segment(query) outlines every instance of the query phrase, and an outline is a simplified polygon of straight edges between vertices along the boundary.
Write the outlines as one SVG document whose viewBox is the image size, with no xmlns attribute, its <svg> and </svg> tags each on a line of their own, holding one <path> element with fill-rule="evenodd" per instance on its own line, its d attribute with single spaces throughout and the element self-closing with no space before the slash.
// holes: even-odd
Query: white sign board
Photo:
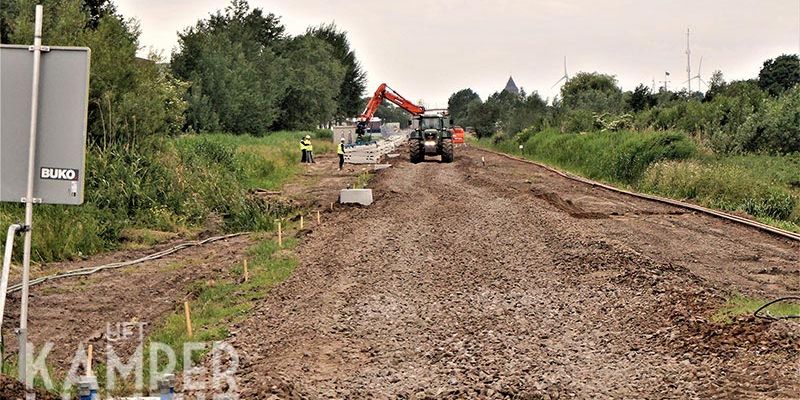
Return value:
<svg viewBox="0 0 800 400">
<path fill-rule="evenodd" d="M 42 53 L 41 64 L 34 192 L 36 203 L 78 205 L 84 202 L 85 155 L 88 103 L 90 52 L 89 48 L 51 47 L 49 51 Z M 2 45 L 0 49 L 0 201 L 20 203 L 26 194 L 32 82 L 33 55 L 28 46 L 16 46 Z"/>
</svg>

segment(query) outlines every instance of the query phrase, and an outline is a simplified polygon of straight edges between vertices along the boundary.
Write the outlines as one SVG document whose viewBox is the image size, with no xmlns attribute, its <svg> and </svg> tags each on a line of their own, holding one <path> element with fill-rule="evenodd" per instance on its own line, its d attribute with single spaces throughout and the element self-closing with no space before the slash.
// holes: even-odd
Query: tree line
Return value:
<svg viewBox="0 0 800 400">
<path fill-rule="evenodd" d="M 550 105 L 536 93 L 527 94 L 523 91 L 519 94 L 502 91 L 492 94 L 484 101 L 471 88 L 454 92 L 448 100 L 451 113 L 458 124 L 474 127 L 480 136 L 493 136 L 497 141 L 514 138 L 523 143 L 532 132 L 555 128 L 567 133 L 632 130 L 682 131 L 692 135 L 697 141 L 718 152 L 729 153 L 761 152 L 779 154 L 800 152 L 800 57 L 794 53 L 767 60 L 763 64 L 758 77 L 752 79 L 726 82 L 721 71 L 716 71 L 710 79 L 707 92 L 667 91 L 662 88 L 656 91 L 643 84 L 630 91 L 623 91 L 613 75 L 594 72 L 582 72 L 573 77 L 561 88 L 559 96 Z"/>
<path fill-rule="evenodd" d="M 250 6 L 246 0 L 234 0 L 223 10 L 219 10 L 179 33 L 179 45 L 168 57 L 152 52 L 147 59 L 138 58 L 140 29 L 137 22 L 120 14 L 112 0 L 4 0 L 0 15 L 0 38 L 3 43 L 30 44 L 33 34 L 33 10 L 37 3 L 45 6 L 44 41 L 47 45 L 86 46 L 92 49 L 89 113 L 89 140 L 102 147 L 117 144 L 134 145 L 141 137 L 189 132 L 222 132 L 261 135 L 274 130 L 293 129 L 310 129 L 355 115 L 359 112 L 366 76 L 351 47 L 346 33 L 332 23 L 309 27 L 302 35 L 290 36 L 278 16 Z"/>
</svg>

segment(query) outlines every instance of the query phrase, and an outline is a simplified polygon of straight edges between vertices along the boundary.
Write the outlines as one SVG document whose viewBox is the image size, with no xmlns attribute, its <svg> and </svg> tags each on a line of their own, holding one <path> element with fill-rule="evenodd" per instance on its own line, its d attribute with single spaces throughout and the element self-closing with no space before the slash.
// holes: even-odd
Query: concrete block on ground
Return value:
<svg viewBox="0 0 800 400">
<path fill-rule="evenodd" d="M 386 169 L 391 167 L 391 164 L 376 164 L 374 165 L 373 166 L 373 170 L 381 170 Z"/>
<path fill-rule="evenodd" d="M 373 203 L 373 197 L 371 189 L 342 189 L 340 193 L 340 204 L 358 204 L 368 206 Z"/>
</svg>

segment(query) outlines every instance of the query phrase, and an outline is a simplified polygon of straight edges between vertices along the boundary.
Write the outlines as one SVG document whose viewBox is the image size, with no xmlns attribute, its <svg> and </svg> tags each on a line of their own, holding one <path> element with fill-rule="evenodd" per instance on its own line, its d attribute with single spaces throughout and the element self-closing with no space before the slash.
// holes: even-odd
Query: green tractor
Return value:
<svg viewBox="0 0 800 400">
<path fill-rule="evenodd" d="M 413 130 L 410 134 L 409 139 L 410 161 L 413 163 L 418 163 L 424 161 L 425 156 L 435 156 L 440 155 L 442 163 L 449 163 L 453 161 L 453 144 L 451 127 L 452 121 L 446 112 L 431 113 L 427 112 L 426 113 L 414 116 L 412 120 L 412 126 Z"/>
</svg>

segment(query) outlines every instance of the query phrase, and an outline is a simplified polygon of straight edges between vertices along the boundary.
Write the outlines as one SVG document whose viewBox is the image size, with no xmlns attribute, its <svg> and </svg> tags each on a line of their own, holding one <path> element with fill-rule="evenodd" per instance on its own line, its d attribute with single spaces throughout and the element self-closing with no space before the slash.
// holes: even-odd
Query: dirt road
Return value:
<svg viewBox="0 0 800 400">
<path fill-rule="evenodd" d="M 343 210 L 305 239 L 299 253 L 301 263 L 292 278 L 276 288 L 245 323 L 235 329 L 231 341 L 243 357 L 239 377 L 243 398 L 493 398 L 796 398 L 800 392 L 800 325 L 741 318 L 728 326 L 709 323 L 709 318 L 732 293 L 769 297 L 800 292 L 800 245 L 716 219 L 574 183 L 530 165 L 462 147 L 453 164 L 426 163 L 413 165 L 401 160 L 373 180 L 377 201 L 372 207 Z"/>
</svg>

